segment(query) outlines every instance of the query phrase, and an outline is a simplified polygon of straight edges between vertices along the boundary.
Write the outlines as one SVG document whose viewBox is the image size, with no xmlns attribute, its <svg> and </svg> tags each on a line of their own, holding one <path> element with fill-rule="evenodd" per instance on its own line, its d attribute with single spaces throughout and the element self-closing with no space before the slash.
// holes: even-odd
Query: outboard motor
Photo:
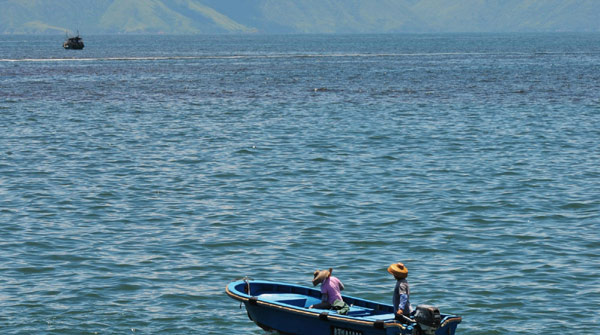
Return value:
<svg viewBox="0 0 600 335">
<path fill-rule="evenodd" d="M 438 308 L 433 306 L 425 305 L 418 305 L 414 315 L 414 319 L 417 323 L 419 327 L 415 327 L 420 331 L 415 332 L 418 334 L 433 335 L 438 328 L 440 327 L 441 323 L 441 316 Z"/>
</svg>

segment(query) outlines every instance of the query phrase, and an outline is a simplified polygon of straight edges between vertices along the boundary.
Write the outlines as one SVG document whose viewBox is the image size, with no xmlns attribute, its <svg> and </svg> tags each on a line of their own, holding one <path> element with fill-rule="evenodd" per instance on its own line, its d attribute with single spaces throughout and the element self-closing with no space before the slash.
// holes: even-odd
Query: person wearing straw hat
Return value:
<svg viewBox="0 0 600 335">
<path fill-rule="evenodd" d="M 402 263 L 398 262 L 390 265 L 387 269 L 388 272 L 394 276 L 397 281 L 395 287 L 393 295 L 393 302 L 394 312 L 396 315 L 396 319 L 402 320 L 404 315 L 404 317 L 409 317 L 411 312 L 410 297 L 410 293 L 408 281 L 406 280 L 408 272 L 406 266 Z"/>
<path fill-rule="evenodd" d="M 332 271 L 332 267 L 327 270 L 316 270 L 313 275 L 314 277 L 312 281 L 314 286 L 321 284 L 322 301 L 318 304 L 312 305 L 308 308 L 331 309 L 337 299 L 338 301 L 343 302 L 341 291 L 344 290 L 344 286 L 338 278 L 331 275 Z"/>
</svg>

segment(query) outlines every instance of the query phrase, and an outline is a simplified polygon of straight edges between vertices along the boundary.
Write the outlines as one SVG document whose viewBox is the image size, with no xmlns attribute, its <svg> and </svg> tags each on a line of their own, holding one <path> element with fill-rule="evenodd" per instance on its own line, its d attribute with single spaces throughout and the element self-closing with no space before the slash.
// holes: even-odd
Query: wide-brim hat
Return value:
<svg viewBox="0 0 600 335">
<path fill-rule="evenodd" d="M 331 272 L 327 270 L 315 270 L 314 274 L 314 278 L 312 281 L 313 285 L 316 286 L 321 283 L 327 278 L 330 276 Z"/>
<path fill-rule="evenodd" d="M 406 267 L 403 263 L 399 262 L 398 263 L 392 264 L 387 268 L 387 271 L 395 277 L 398 278 L 403 279 L 407 277 L 408 271 Z"/>
</svg>

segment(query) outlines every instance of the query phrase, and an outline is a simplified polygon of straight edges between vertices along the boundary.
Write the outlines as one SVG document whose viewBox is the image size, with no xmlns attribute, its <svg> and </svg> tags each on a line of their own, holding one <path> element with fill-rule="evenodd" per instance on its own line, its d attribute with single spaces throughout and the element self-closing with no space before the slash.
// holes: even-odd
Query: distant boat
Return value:
<svg viewBox="0 0 600 335">
<path fill-rule="evenodd" d="M 63 47 L 66 49 L 75 49 L 79 50 L 84 48 L 84 43 L 78 32 L 77 36 L 71 37 L 70 38 L 67 34 L 67 38 L 65 42 L 63 43 Z"/>
</svg>

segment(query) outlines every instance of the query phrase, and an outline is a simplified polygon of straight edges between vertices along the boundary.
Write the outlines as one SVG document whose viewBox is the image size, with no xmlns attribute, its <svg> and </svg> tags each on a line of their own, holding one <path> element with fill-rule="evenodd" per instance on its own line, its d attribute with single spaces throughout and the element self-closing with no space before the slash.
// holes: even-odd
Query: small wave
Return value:
<svg viewBox="0 0 600 335">
<path fill-rule="evenodd" d="M 561 206 L 561 209 L 569 210 L 574 209 L 579 209 L 592 208 L 594 205 L 594 203 L 580 202 L 572 202 Z"/>
<path fill-rule="evenodd" d="M 256 153 L 252 151 L 247 149 L 240 149 L 235 152 L 235 154 L 244 155 L 250 155 Z"/>
<path fill-rule="evenodd" d="M 135 284 L 128 284 L 122 283 L 124 284 L 119 284 L 116 288 L 116 290 L 121 291 L 136 291 L 141 289 L 142 287 L 142 286 Z"/>
<path fill-rule="evenodd" d="M 212 175 L 212 177 L 220 179 L 229 179 L 241 177 L 238 174 L 230 172 L 223 172 Z"/>
<path fill-rule="evenodd" d="M 18 268 L 18 271 L 24 274 L 34 274 L 48 272 L 54 271 L 56 269 L 53 267 L 20 267 L 22 268 Z"/>
</svg>

